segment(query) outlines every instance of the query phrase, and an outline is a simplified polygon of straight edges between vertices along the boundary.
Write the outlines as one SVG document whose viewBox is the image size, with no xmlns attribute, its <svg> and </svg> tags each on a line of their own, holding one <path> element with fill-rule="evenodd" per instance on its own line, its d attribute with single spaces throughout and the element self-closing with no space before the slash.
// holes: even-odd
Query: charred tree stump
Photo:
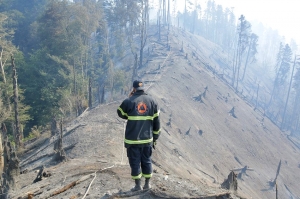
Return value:
<svg viewBox="0 0 300 199">
<path fill-rule="evenodd" d="M 191 126 L 186 133 L 185 134 L 185 135 L 189 135 L 190 134 Z"/>
<path fill-rule="evenodd" d="M 201 130 L 199 130 L 198 133 L 201 137 L 203 133 L 203 131 Z"/>
<path fill-rule="evenodd" d="M 5 173 L 3 173 L 1 179 L 0 184 L 1 182 L 0 191 L 0 199 L 6 199 L 8 198 L 7 194 L 8 196 L 8 192 L 9 188 L 6 182 L 5 177 L 6 177 Z"/>
<path fill-rule="evenodd" d="M 228 178 L 224 180 L 224 181 L 221 185 L 222 188 L 234 191 L 237 191 L 238 184 L 237 179 L 237 174 L 233 171 L 231 171 L 228 176 Z"/>
<path fill-rule="evenodd" d="M 206 86 L 204 91 L 203 94 L 202 94 L 204 98 L 206 97 L 206 93 L 208 90 L 208 86 Z"/>
<path fill-rule="evenodd" d="M 11 155 L 11 157 L 8 164 L 7 171 L 6 173 L 8 174 L 7 176 L 8 184 L 10 188 L 11 189 L 15 189 L 17 188 L 16 179 L 19 175 L 20 174 L 20 170 L 19 165 L 20 161 L 17 156 L 15 152 L 12 152 Z"/>
<path fill-rule="evenodd" d="M 38 182 L 42 180 L 43 180 L 44 177 L 48 177 L 52 175 L 50 172 L 46 171 L 45 172 L 45 168 L 46 167 L 42 166 L 37 175 L 37 176 L 33 182 L 34 183 Z"/>
<path fill-rule="evenodd" d="M 234 106 L 229 112 L 229 114 L 235 118 L 237 118 L 234 111 L 235 111 L 235 110 Z"/>
<path fill-rule="evenodd" d="M 37 176 L 33 182 L 35 183 L 42 180 L 43 175 L 42 174 L 44 170 L 44 168 L 46 167 L 42 166 L 37 175 Z"/>
<path fill-rule="evenodd" d="M 173 127 L 171 125 L 172 118 L 172 114 L 170 114 L 169 121 L 167 122 L 167 126 Z"/>
<path fill-rule="evenodd" d="M 276 199 L 278 199 L 278 187 L 276 182 Z"/>
<path fill-rule="evenodd" d="M 276 184 L 277 186 L 277 178 L 280 172 L 281 164 L 281 160 L 280 160 L 278 165 L 276 175 L 273 181 L 269 181 L 270 188 L 271 186 L 273 188 Z"/>
<path fill-rule="evenodd" d="M 84 109 L 82 99 L 81 99 L 78 97 L 77 96 L 76 102 L 77 116 L 81 115 L 83 113 Z"/>
<path fill-rule="evenodd" d="M 200 96 L 194 97 L 194 100 L 201 102 L 199 103 L 204 103 L 202 99 L 202 94 L 198 95 Z"/>
<path fill-rule="evenodd" d="M 4 145 L 4 149 L 3 153 L 4 157 L 4 171 L 2 175 L 0 191 L 0 198 L 6 199 L 8 197 L 6 197 L 9 190 L 13 190 L 18 188 L 17 187 L 16 179 L 20 174 L 20 169 L 19 165 L 20 161 L 17 156 L 15 152 L 12 148 L 10 142 L 6 142 L 5 140 Z"/>
</svg>

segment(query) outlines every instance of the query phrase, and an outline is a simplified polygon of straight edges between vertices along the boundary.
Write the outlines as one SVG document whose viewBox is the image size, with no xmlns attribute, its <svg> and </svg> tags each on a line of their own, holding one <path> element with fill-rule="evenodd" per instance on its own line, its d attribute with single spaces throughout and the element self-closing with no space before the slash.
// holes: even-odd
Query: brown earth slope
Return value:
<svg viewBox="0 0 300 199">
<path fill-rule="evenodd" d="M 230 194 L 234 198 L 240 197 L 249 198 L 275 198 L 275 186 L 271 186 L 276 174 L 278 164 L 281 159 L 281 167 L 277 181 L 279 198 L 300 198 L 299 182 L 300 178 L 300 151 L 295 138 L 293 143 L 288 139 L 287 134 L 283 133 L 271 122 L 252 106 L 237 95 L 215 71 L 222 71 L 223 76 L 230 73 L 227 67 L 219 65 L 221 60 L 225 60 L 225 55 L 220 48 L 202 38 L 181 30 L 175 29 L 169 33 L 170 52 L 162 42 L 158 42 L 154 33 L 149 39 L 150 54 L 147 66 L 139 69 L 138 73 L 146 83 L 146 92 L 155 97 L 161 108 L 161 116 L 162 132 L 156 148 L 153 154 L 154 167 L 153 190 L 131 194 L 128 190 L 133 186 L 133 182 L 130 178 L 130 171 L 125 151 L 123 147 L 124 129 L 125 122 L 116 116 L 116 110 L 125 96 L 116 101 L 104 105 L 100 105 L 86 112 L 66 125 L 63 140 L 64 147 L 75 145 L 66 150 L 68 161 L 64 163 L 58 163 L 52 160 L 53 147 L 56 137 L 34 142 L 25 146 L 29 149 L 41 142 L 38 146 L 27 152 L 21 157 L 22 170 L 28 169 L 26 174 L 21 174 L 17 183 L 19 188 L 10 192 L 10 198 L 26 197 L 27 193 L 31 192 L 37 198 L 195 198 L 216 198 L 216 195 L 226 195 L 227 191 L 219 187 L 232 169 L 238 174 L 238 190 L 236 195 Z M 36 172 L 42 165 L 53 175 L 33 184 Z M 53 194 L 68 185 L 73 187 L 59 194 Z M 229 113 L 234 106 L 235 117 Z M 240 168 L 249 168 L 244 171 Z M 44 149 L 36 154 L 39 149 Z"/>
</svg>

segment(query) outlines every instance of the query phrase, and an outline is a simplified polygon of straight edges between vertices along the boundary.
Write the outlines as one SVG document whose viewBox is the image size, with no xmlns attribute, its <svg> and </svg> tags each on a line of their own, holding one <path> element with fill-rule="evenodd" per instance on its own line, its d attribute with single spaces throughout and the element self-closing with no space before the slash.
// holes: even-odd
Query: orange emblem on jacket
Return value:
<svg viewBox="0 0 300 199">
<path fill-rule="evenodd" d="M 140 114 L 141 114 L 141 115 L 146 113 L 148 109 L 146 104 L 144 102 L 140 102 L 140 104 L 139 102 L 136 108 L 137 112 Z"/>
</svg>

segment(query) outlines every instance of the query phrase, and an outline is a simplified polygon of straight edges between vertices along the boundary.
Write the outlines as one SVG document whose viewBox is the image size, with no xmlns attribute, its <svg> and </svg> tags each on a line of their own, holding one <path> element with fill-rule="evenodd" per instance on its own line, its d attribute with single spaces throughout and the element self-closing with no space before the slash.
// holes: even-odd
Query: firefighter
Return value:
<svg viewBox="0 0 300 199">
<path fill-rule="evenodd" d="M 144 189 L 151 189 L 150 180 L 152 176 L 152 162 L 151 158 L 152 152 L 153 147 L 155 150 L 156 141 L 159 137 L 160 133 L 159 108 L 156 102 L 152 97 L 145 93 L 144 89 L 143 82 L 139 80 L 135 80 L 133 83 L 133 89 L 128 98 L 124 100 L 117 110 L 118 116 L 122 118 L 127 120 L 124 143 L 127 150 L 127 155 L 131 169 L 131 176 L 135 181 L 135 185 L 130 191 L 138 191 Z M 145 183 L 142 189 L 141 184 L 141 176 L 145 177 Z"/>
</svg>

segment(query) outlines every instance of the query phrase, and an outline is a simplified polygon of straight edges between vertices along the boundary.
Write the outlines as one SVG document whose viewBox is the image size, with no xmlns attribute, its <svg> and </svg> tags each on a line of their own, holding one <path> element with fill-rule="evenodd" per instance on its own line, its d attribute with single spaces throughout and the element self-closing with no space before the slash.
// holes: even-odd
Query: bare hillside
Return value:
<svg viewBox="0 0 300 199">
<path fill-rule="evenodd" d="M 161 115 L 162 133 L 153 156 L 154 167 L 155 171 L 152 182 L 153 190 L 134 193 L 127 192 L 133 185 L 130 175 L 130 171 L 123 143 L 124 135 L 124 121 L 117 117 L 116 111 L 121 102 L 127 96 L 121 96 L 119 100 L 98 106 L 85 112 L 79 117 L 68 123 L 64 128 L 63 144 L 66 149 L 66 153 L 69 160 L 63 164 L 53 160 L 53 144 L 58 137 L 43 138 L 25 146 L 28 150 L 21 158 L 21 171 L 28 170 L 20 176 L 17 182 L 18 189 L 10 191 L 10 198 L 27 198 L 28 193 L 32 193 L 37 198 L 195 198 L 230 198 L 259 198 L 264 199 L 275 198 L 275 187 L 272 183 L 276 175 L 279 162 L 281 161 L 280 171 L 277 180 L 279 198 L 300 198 L 300 192 L 298 183 L 300 179 L 300 151 L 297 139 L 288 137 L 286 133 L 282 132 L 249 103 L 245 101 L 230 88 L 226 82 L 226 74 L 229 74 L 229 68 L 224 61 L 227 55 L 217 46 L 206 40 L 182 30 L 172 29 L 169 35 L 170 51 L 166 45 L 166 30 L 162 36 L 162 40 L 158 41 L 154 30 L 149 39 L 148 61 L 145 67 L 139 69 L 138 73 L 146 84 L 146 92 L 155 97 L 161 108 Z M 220 186 L 232 169 L 238 176 L 238 191 L 234 194 L 229 192 Z M 37 175 L 36 171 L 42 166 L 46 167 L 45 171 L 52 174 L 33 184 Z"/>
</svg>

